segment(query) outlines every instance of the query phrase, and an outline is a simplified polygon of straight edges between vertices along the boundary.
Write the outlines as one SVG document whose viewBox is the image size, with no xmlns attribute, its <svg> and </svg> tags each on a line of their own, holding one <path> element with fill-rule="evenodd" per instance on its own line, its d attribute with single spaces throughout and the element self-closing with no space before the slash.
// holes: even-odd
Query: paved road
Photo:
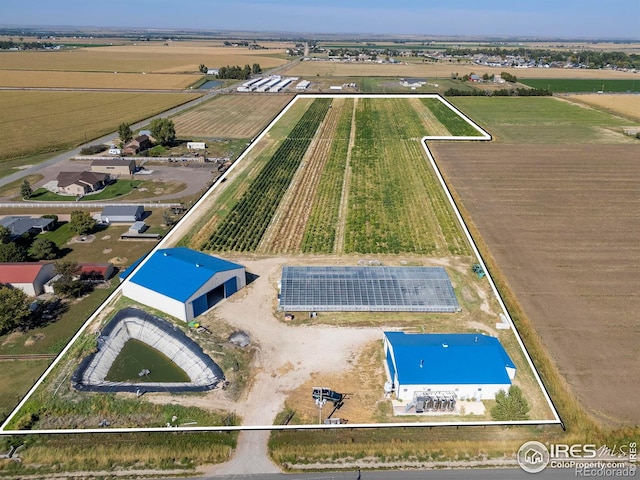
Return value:
<svg viewBox="0 0 640 480">
<path fill-rule="evenodd" d="M 469 469 L 447 470 L 414 470 L 402 471 L 396 470 L 360 471 L 360 478 L 357 471 L 327 472 L 317 472 L 305 474 L 275 474 L 253 475 L 231 475 L 200 477 L 189 477 L 195 480 L 205 480 L 209 479 L 218 480 L 358 480 L 411 480 L 534 480 L 567 480 L 576 478 L 575 471 L 570 469 L 547 469 L 537 474 L 529 474 L 518 468 L 509 469 Z"/>
</svg>

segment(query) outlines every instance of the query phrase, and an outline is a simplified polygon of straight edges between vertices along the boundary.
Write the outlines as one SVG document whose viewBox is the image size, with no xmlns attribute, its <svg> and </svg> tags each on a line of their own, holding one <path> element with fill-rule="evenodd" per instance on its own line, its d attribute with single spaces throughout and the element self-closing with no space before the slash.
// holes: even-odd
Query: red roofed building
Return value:
<svg viewBox="0 0 640 480">
<path fill-rule="evenodd" d="M 55 275 L 53 263 L 27 262 L 21 262 L 19 263 L 0 263 L 0 283 L 7 284 L 20 289 L 30 296 L 36 296 L 44 293 L 44 284 L 51 279 Z"/>
<path fill-rule="evenodd" d="M 111 263 L 80 263 L 79 268 L 81 278 L 91 280 L 108 280 L 114 275 L 115 271 L 114 265 Z"/>
</svg>

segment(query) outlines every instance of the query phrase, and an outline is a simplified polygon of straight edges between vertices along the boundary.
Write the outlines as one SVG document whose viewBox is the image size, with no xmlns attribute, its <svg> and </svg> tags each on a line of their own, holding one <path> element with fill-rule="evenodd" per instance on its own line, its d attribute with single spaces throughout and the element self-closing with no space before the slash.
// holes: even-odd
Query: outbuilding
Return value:
<svg viewBox="0 0 640 480">
<path fill-rule="evenodd" d="M 91 172 L 102 173 L 109 174 L 112 178 L 114 177 L 133 174 L 136 170 L 136 165 L 135 160 L 129 159 L 95 159 L 91 165 Z"/>
<path fill-rule="evenodd" d="M 34 297 L 44 292 L 44 284 L 56 275 L 54 271 L 55 268 L 53 263 L 30 262 L 17 262 L 15 263 L 0 263 L 0 284 L 7 284 L 22 290 L 28 295 Z"/>
<path fill-rule="evenodd" d="M 246 285 L 246 274 L 243 266 L 200 252 L 182 247 L 156 250 L 138 271 L 131 275 L 142 259 L 121 274 L 121 279 L 126 280 L 122 290 L 123 295 L 145 305 L 155 308 L 184 321 L 189 321 L 208 310 L 221 300 L 231 295 Z"/>
<path fill-rule="evenodd" d="M 516 373 L 515 365 L 497 338 L 481 334 L 407 334 L 403 332 L 384 332 L 385 369 L 397 399 L 412 402 L 417 396 L 442 392 L 453 393 L 457 399 L 475 399 L 480 400 L 493 399 L 499 390 L 508 390 Z"/>
<path fill-rule="evenodd" d="M 101 222 L 106 223 L 133 223 L 141 220 L 144 216 L 144 207 L 135 205 L 110 205 L 103 208 L 100 217 Z"/>
</svg>

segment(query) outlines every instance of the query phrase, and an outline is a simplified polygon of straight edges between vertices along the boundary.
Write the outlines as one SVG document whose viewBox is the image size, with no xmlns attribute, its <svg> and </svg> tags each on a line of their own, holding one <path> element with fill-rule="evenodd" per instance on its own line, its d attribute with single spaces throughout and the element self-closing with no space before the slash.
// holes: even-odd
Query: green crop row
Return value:
<svg viewBox="0 0 640 480">
<path fill-rule="evenodd" d="M 217 227 L 203 246 L 204 250 L 227 251 L 254 251 L 257 247 L 290 184 L 292 179 L 320 124 L 324 118 L 331 103 L 331 99 L 317 99 L 311 105 L 248 188 Z"/>
<path fill-rule="evenodd" d="M 402 100 L 380 102 L 363 99 L 358 105 L 356 116 L 357 129 L 351 159 L 351 177 L 347 220 L 345 236 L 345 252 L 371 253 L 396 253 L 413 252 L 423 254 L 462 254 L 468 251 L 464 238 L 447 204 L 443 192 L 427 162 L 417 137 L 422 135 L 421 122 L 415 120 L 417 113 Z"/>
<path fill-rule="evenodd" d="M 452 110 L 440 100 L 433 98 L 423 98 L 422 101 L 431 111 L 434 115 L 449 131 L 454 136 L 479 136 L 480 134 L 474 127 L 465 121 L 462 117 Z"/>
<path fill-rule="evenodd" d="M 302 245 L 302 251 L 306 253 L 333 253 L 336 236 L 336 228 L 338 220 L 347 159 L 354 103 L 353 99 L 348 99 L 345 103 L 338 122 L 328 159 L 320 179 L 316 196 L 305 232 Z"/>
</svg>

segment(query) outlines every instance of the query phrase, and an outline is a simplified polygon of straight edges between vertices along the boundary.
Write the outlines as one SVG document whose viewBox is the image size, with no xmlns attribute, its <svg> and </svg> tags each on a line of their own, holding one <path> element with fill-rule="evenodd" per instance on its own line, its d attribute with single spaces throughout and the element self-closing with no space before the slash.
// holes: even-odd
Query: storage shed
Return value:
<svg viewBox="0 0 640 480">
<path fill-rule="evenodd" d="M 497 338 L 481 334 L 407 334 L 403 332 L 384 332 L 385 371 L 398 399 L 411 402 L 419 393 L 453 392 L 458 399 L 493 399 L 499 390 L 508 390 L 516 373 L 515 365 Z"/>
<path fill-rule="evenodd" d="M 185 321 L 189 321 L 208 310 L 222 299 L 228 297 L 246 285 L 246 274 L 243 266 L 190 249 L 181 247 L 157 250 L 134 275 L 128 278 L 141 261 L 140 260 L 121 275 L 121 279 L 127 279 L 122 291 L 123 295 L 145 305 L 150 306 Z"/>
<path fill-rule="evenodd" d="M 30 262 L 18 262 L 16 263 L 0 263 L 0 284 L 7 284 L 22 290 L 28 295 L 33 297 L 44 293 L 44 284 L 54 276 L 55 272 L 55 268 L 53 263 Z"/>
<path fill-rule="evenodd" d="M 123 205 L 110 205 L 105 207 L 104 207 L 101 213 L 100 218 L 103 223 L 133 223 L 139 221 L 144 217 L 144 206 L 129 205 L 131 206 Z"/>
</svg>

